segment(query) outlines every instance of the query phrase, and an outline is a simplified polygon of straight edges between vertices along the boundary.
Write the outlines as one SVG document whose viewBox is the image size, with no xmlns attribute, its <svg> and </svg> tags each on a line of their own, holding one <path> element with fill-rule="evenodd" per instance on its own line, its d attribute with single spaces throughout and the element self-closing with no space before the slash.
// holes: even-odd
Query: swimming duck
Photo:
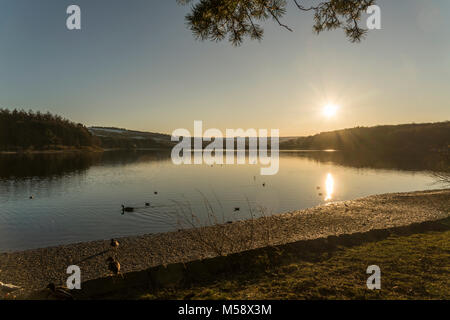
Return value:
<svg viewBox="0 0 450 320">
<path fill-rule="evenodd" d="M 57 287 L 54 283 L 50 283 L 46 288 L 50 290 L 51 294 L 56 298 L 66 300 L 73 300 L 73 296 L 67 291 L 68 289 L 61 287 Z"/>
<path fill-rule="evenodd" d="M 125 212 L 133 212 L 134 210 L 134 208 L 132 207 L 125 207 L 122 203 L 122 211 Z"/>
</svg>

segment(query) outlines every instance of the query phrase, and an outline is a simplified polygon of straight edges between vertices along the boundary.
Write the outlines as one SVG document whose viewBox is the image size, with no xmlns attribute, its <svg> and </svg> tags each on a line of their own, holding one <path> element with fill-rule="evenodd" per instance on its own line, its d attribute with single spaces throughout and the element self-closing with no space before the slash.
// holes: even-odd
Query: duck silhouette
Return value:
<svg viewBox="0 0 450 320">
<path fill-rule="evenodd" d="M 119 275 L 120 273 L 120 269 L 121 267 L 119 262 L 113 258 L 111 257 L 109 257 L 106 261 L 108 264 L 108 270 L 114 275 Z"/>
<path fill-rule="evenodd" d="M 110 245 L 113 249 L 117 249 L 118 248 L 120 244 L 117 240 L 113 239 L 111 239 Z"/>
<path fill-rule="evenodd" d="M 122 203 L 122 211 L 125 212 L 133 212 L 134 210 L 134 208 L 132 207 L 125 207 Z"/>
</svg>

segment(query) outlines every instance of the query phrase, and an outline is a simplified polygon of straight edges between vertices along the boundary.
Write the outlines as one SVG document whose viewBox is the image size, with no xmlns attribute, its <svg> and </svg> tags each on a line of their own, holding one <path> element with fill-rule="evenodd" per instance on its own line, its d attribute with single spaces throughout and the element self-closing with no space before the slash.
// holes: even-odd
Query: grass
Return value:
<svg viewBox="0 0 450 320">
<path fill-rule="evenodd" d="M 406 236 L 392 236 L 382 241 L 367 243 L 353 247 L 341 247 L 337 250 L 308 255 L 286 265 L 271 265 L 263 255 L 256 258 L 252 267 L 248 271 L 218 275 L 215 279 L 182 288 L 161 289 L 153 293 L 143 292 L 124 292 L 109 298 L 146 299 L 450 299 L 450 230 L 441 232 L 431 232 Z M 367 267 L 374 264 L 381 268 L 381 290 L 368 290 L 365 282 L 369 276 L 366 272 Z M 266 266 L 258 269 L 253 266 Z"/>
</svg>

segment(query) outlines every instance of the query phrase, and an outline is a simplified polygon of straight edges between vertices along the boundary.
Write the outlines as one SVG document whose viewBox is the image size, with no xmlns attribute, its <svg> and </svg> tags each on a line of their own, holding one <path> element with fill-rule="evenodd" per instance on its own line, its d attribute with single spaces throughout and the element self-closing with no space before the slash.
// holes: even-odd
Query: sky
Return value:
<svg viewBox="0 0 450 320">
<path fill-rule="evenodd" d="M 178 128 L 185 128 L 193 132 L 193 120 L 203 120 L 203 128 L 217 128 L 223 131 L 227 128 L 279 129 L 281 136 L 306 135 L 343 128 L 384 124 L 432 122 L 450 120 L 450 0 L 377 0 L 381 9 L 382 29 L 370 31 L 366 39 L 358 44 L 349 43 L 341 29 L 316 35 L 312 31 L 312 14 L 300 12 L 289 3 L 287 15 L 281 20 L 295 31 L 290 32 L 271 21 L 264 22 L 265 33 L 263 41 L 247 41 L 237 49 L 227 42 L 218 43 L 197 41 L 186 26 L 184 18 L 190 7 L 179 5 L 173 0 L 0 0 L 0 108 L 49 111 L 85 125 L 110 126 L 138 130 L 169 133 Z M 66 8 L 72 4 L 80 5 L 83 30 L 69 31 L 66 27 Z M 336 116 L 324 117 L 322 110 L 328 102 L 338 106 Z"/>
</svg>

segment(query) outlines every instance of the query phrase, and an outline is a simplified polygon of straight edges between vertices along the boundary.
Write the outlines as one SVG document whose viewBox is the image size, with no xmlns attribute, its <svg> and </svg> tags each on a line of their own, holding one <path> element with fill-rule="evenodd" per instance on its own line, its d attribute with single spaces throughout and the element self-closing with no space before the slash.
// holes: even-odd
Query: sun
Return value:
<svg viewBox="0 0 450 320">
<path fill-rule="evenodd" d="M 323 115 L 328 118 L 334 117 L 336 114 L 338 110 L 338 106 L 333 104 L 328 104 L 323 107 Z"/>
</svg>

